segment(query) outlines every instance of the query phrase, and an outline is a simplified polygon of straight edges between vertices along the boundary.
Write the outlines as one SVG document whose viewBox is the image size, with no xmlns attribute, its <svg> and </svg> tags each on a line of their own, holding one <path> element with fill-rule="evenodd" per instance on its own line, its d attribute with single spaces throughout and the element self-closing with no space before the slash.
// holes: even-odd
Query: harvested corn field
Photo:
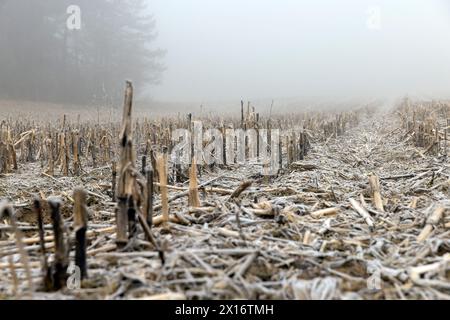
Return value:
<svg viewBox="0 0 450 320">
<path fill-rule="evenodd" d="M 10 304 L 17 318 L 25 309 L 42 316 L 93 318 L 106 318 L 105 310 L 124 320 L 132 315 L 162 319 L 231 318 L 286 319 L 305 316 L 308 303 L 299 300 L 375 300 L 380 304 L 388 300 L 450 300 L 450 35 L 450 1 L 438 0 L 423 1 L 351 0 L 341 1 L 181 0 L 0 0 L 0 311 Z M 361 313 L 342 305 L 347 320 L 349 315 L 386 317 L 386 309 L 370 306 Z M 310 310 L 316 314 L 329 311 L 335 319 L 339 308 L 322 302 Z M 109 307 L 83 308 L 87 300 L 106 300 Z M 15 300 L 37 300 L 37 306 L 20 308 Z M 135 306 L 124 306 L 137 299 L 144 308 L 141 314 Z M 403 319 L 415 308 L 400 308 Z M 59 300 L 46 309 L 44 300 Z M 53 305 L 68 304 L 58 313 Z M 429 313 L 437 309 L 419 307 Z"/>
<path fill-rule="evenodd" d="M 341 112 L 309 112 L 263 116 L 249 103 L 237 104 L 236 116 L 218 117 L 191 114 L 149 119 L 134 113 L 132 106 L 133 86 L 127 82 L 122 122 L 106 121 L 97 123 L 63 114 L 58 120 L 36 122 L 31 118 L 10 116 L 1 122 L 0 169 L 1 220 L 0 229 L 0 298 L 5 299 L 21 298 L 46 299 L 442 299 L 450 298 L 450 221 L 449 208 L 450 166 L 449 162 L 450 104 L 446 102 L 412 101 L 406 98 L 388 110 L 375 105 L 347 109 Z M 199 125 L 206 129 L 217 128 L 216 136 L 195 134 Z M 188 137 L 181 146 L 174 129 L 185 129 Z M 228 130 L 237 128 L 244 132 L 243 136 L 226 134 Z"/>
</svg>

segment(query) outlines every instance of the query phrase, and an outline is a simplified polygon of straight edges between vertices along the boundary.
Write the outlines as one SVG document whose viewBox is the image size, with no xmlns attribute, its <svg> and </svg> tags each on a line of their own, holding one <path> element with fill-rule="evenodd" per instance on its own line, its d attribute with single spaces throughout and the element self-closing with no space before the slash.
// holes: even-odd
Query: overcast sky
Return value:
<svg viewBox="0 0 450 320">
<path fill-rule="evenodd" d="M 155 15 L 159 36 L 156 44 L 167 51 L 165 62 L 167 69 L 159 86 L 151 89 L 151 94 L 155 99 L 169 101 L 212 101 L 266 98 L 325 97 L 391 97 L 405 94 L 426 96 L 431 95 L 450 96 L 450 4 L 444 0 L 395 0 L 377 1 L 355 0 L 317 0 L 313 1 L 293 0 L 149 0 L 149 10 Z"/>
</svg>

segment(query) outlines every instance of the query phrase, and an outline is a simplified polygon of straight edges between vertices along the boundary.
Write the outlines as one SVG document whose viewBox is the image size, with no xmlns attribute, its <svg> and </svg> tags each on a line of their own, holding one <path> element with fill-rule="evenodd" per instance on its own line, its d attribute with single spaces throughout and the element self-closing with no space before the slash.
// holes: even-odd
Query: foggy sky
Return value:
<svg viewBox="0 0 450 320">
<path fill-rule="evenodd" d="M 268 99 L 306 97 L 395 97 L 407 94 L 424 97 L 450 97 L 450 5 L 444 0 L 399 0 L 395 1 L 333 0 L 149 0 L 149 10 L 155 16 L 158 32 L 157 46 L 167 50 L 165 60 L 166 70 L 159 86 L 150 89 L 151 96 L 155 99 L 167 101 L 212 101 L 250 99 Z M 374 7 L 380 9 L 380 29 L 368 28 L 369 10 Z"/>
</svg>

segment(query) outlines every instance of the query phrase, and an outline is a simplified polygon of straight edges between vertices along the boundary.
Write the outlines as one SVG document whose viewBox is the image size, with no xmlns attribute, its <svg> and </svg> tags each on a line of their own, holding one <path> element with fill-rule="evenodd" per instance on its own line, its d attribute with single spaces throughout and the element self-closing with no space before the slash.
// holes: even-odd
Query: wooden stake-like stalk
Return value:
<svg viewBox="0 0 450 320">
<path fill-rule="evenodd" d="M 194 207 L 199 207 L 201 206 L 200 201 L 198 190 L 197 173 L 196 169 L 197 167 L 195 161 L 195 157 L 193 157 L 191 166 L 190 170 L 189 181 L 189 191 L 188 202 L 189 206 Z"/>
<path fill-rule="evenodd" d="M 74 170 L 73 174 L 76 176 L 79 176 L 81 172 L 81 167 L 79 151 L 79 145 L 80 141 L 79 136 L 79 132 L 77 131 L 75 131 L 72 136 L 73 148 L 73 166 Z"/>
<path fill-rule="evenodd" d="M 160 186 L 161 197 L 162 213 L 164 221 L 164 222 L 168 222 L 169 220 L 169 209 L 168 200 L 167 177 L 167 158 L 166 154 L 160 154 L 157 158 L 157 169 L 159 174 Z"/>
<path fill-rule="evenodd" d="M 116 200 L 116 189 L 117 171 L 117 166 L 115 161 L 113 161 L 112 164 L 112 176 L 111 193 L 111 197 L 113 202 L 117 201 Z"/>
<path fill-rule="evenodd" d="M 53 224 L 55 255 L 53 266 L 52 278 L 53 282 L 53 289 L 58 290 L 66 286 L 67 277 L 68 259 L 68 251 L 64 238 L 64 226 L 60 211 L 61 204 L 59 199 L 49 199 L 48 202 L 51 212 L 51 216 Z"/>
<path fill-rule="evenodd" d="M 33 208 L 36 215 L 39 233 L 39 240 L 41 251 L 42 257 L 42 261 L 41 266 L 43 278 L 43 285 L 46 291 L 51 291 L 52 287 L 51 271 L 48 264 L 47 255 L 45 245 L 45 234 L 43 220 L 41 201 L 39 198 L 35 198 L 33 202 Z"/>
<path fill-rule="evenodd" d="M 120 145 L 121 147 L 119 177 L 117 192 L 118 200 L 118 207 L 116 210 L 116 219 L 117 231 L 116 242 L 119 248 L 125 245 L 128 241 L 127 232 L 127 228 L 129 220 L 128 208 L 129 198 L 133 196 L 134 178 L 131 173 L 134 166 L 135 157 L 132 145 L 131 128 L 132 122 L 131 115 L 132 111 L 133 87 L 131 82 L 127 81 L 126 84 L 122 123 L 120 138 Z"/>
<path fill-rule="evenodd" d="M 382 199 L 380 189 L 380 185 L 378 176 L 374 175 L 370 175 L 369 178 L 369 183 L 372 195 L 372 200 L 377 210 L 384 212 L 383 202 Z"/>
<path fill-rule="evenodd" d="M 46 142 L 47 151 L 48 161 L 48 168 L 47 173 L 52 176 L 54 175 L 54 161 L 53 156 L 52 141 L 51 139 L 47 139 Z"/>
<path fill-rule="evenodd" d="M 153 177 L 154 173 L 152 169 L 148 169 L 146 173 L 147 173 L 147 197 L 145 214 L 145 218 L 149 227 L 151 228 L 153 223 L 153 204 L 154 192 Z"/>
<path fill-rule="evenodd" d="M 73 196 L 74 202 L 74 225 L 76 245 L 75 260 L 75 264 L 80 268 L 81 276 L 81 280 L 87 277 L 86 249 L 86 235 L 88 219 L 88 210 L 86 204 L 87 193 L 83 189 L 75 189 Z"/>
</svg>

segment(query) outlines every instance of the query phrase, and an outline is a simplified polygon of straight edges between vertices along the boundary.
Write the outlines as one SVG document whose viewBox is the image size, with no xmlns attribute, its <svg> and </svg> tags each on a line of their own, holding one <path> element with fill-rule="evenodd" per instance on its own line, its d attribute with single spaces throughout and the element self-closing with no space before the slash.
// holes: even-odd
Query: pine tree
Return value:
<svg viewBox="0 0 450 320">
<path fill-rule="evenodd" d="M 69 30 L 66 25 L 68 15 L 66 11 L 72 0 L 48 0 L 44 1 L 24 0 L 19 1 L 7 0 L 0 0 L 0 49 L 0 98 L 15 99 L 24 99 L 73 103 L 105 103 L 115 101 L 121 97 L 124 79 L 131 79 L 140 88 L 157 83 L 163 70 L 161 63 L 164 51 L 151 48 L 156 36 L 155 20 L 148 13 L 146 0 L 78 0 L 77 4 L 81 10 L 81 30 Z"/>
</svg>

